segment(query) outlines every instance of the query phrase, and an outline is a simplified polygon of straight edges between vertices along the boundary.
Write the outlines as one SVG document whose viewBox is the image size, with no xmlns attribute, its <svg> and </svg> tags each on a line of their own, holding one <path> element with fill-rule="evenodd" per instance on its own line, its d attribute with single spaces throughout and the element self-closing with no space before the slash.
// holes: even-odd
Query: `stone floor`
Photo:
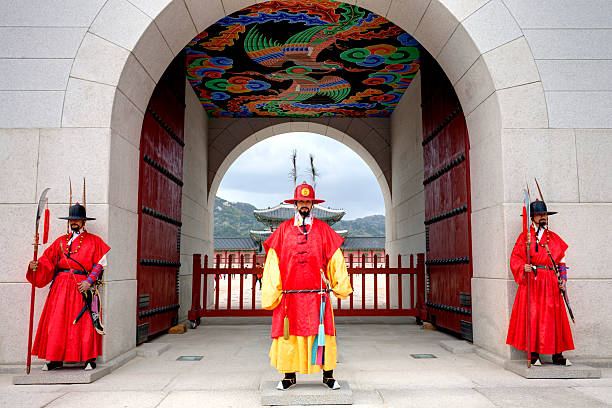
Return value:
<svg viewBox="0 0 612 408">
<path fill-rule="evenodd" d="M 510 372 L 472 353 L 453 354 L 440 346 L 440 342 L 453 338 L 441 332 L 425 330 L 414 324 L 338 324 L 339 363 L 335 372 L 336 377 L 349 382 L 353 391 L 354 405 L 358 407 L 550 407 L 612 407 L 612 369 L 602 369 L 602 378 L 593 380 L 528 380 Z M 260 388 L 263 381 L 277 380 L 280 376 L 269 364 L 267 356 L 269 345 L 269 325 L 203 325 L 182 335 L 165 335 L 153 340 L 158 343 L 170 343 L 170 348 L 157 357 L 137 357 L 105 377 L 91 384 L 12 386 L 12 374 L 0 374 L 0 407 L 79 407 L 86 404 L 104 407 L 182 407 L 203 406 L 226 407 L 251 407 L 260 405 Z M 177 361 L 178 356 L 203 355 L 202 361 Z M 433 359 L 413 359 L 410 354 L 429 353 L 438 357 Z M 318 374 L 309 376 L 298 375 L 298 381 L 319 378 Z"/>
</svg>

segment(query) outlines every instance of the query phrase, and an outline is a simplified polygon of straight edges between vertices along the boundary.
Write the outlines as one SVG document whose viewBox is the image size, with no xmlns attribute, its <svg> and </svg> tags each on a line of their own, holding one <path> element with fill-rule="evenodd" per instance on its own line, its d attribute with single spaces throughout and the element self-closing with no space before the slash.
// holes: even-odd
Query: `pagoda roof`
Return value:
<svg viewBox="0 0 612 408">
<path fill-rule="evenodd" d="M 265 209 L 258 209 L 254 210 L 254 215 L 257 220 L 265 224 L 278 224 L 293 217 L 295 213 L 295 208 L 293 204 L 282 203 L 277 206 Z M 342 219 L 346 212 L 341 209 L 333 209 L 316 204 L 314 204 L 312 211 L 312 216 L 322 221 L 326 222 L 330 226 Z"/>
<path fill-rule="evenodd" d="M 257 242 L 262 242 L 266 240 L 272 233 L 272 231 L 268 230 L 262 230 L 258 231 L 250 230 L 249 234 L 251 238 L 252 239 Z M 348 235 L 348 230 L 335 230 L 336 234 L 337 233 L 344 238 Z"/>
<path fill-rule="evenodd" d="M 385 237 L 358 237 L 348 236 L 341 247 L 342 249 L 359 250 L 385 250 Z"/>
</svg>

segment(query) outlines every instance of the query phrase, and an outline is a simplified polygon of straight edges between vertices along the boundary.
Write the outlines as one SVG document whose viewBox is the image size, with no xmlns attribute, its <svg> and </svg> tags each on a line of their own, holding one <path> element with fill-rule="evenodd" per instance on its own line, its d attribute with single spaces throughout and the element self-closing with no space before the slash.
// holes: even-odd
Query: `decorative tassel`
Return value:
<svg viewBox="0 0 612 408">
<path fill-rule="evenodd" d="M 98 313 L 99 309 L 98 295 L 96 294 L 95 293 L 92 300 L 91 311 L 93 311 L 91 312 Z"/>
<path fill-rule="evenodd" d="M 283 337 L 285 340 L 289 340 L 289 321 L 287 316 L 284 317 L 283 328 Z"/>
<path fill-rule="evenodd" d="M 44 222 L 43 233 L 43 245 L 47 243 L 48 241 L 49 236 L 50 218 L 50 210 L 48 209 L 48 205 L 47 203 L 47 207 L 45 210 Z"/>
<path fill-rule="evenodd" d="M 317 334 L 318 342 L 318 346 L 324 346 L 325 344 L 325 335 L 324 326 L 322 323 L 319 325 L 318 336 Z"/>
<path fill-rule="evenodd" d="M 311 365 L 316 365 L 318 349 L 318 342 L 317 337 L 319 336 L 316 336 L 313 342 L 312 348 L 311 351 Z"/>
<path fill-rule="evenodd" d="M 322 296 L 320 307 L 320 323 L 319 325 L 317 339 L 318 337 L 318 346 L 324 346 L 325 344 L 325 340 L 324 319 L 326 303 L 324 296 L 323 298 Z"/>
<path fill-rule="evenodd" d="M 323 353 L 324 347 L 322 346 L 318 346 L 317 351 L 316 365 L 323 365 Z"/>
</svg>

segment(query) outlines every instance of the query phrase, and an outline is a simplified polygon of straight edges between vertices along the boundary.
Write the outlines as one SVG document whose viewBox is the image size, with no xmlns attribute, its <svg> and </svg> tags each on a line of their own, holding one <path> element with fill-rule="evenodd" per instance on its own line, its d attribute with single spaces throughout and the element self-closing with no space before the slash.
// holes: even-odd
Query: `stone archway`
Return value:
<svg viewBox="0 0 612 408">
<path fill-rule="evenodd" d="M 510 129 L 537 129 L 549 127 L 543 90 L 533 57 L 521 31 L 502 1 L 480 1 L 467 4 L 443 0 L 421 1 L 389 1 L 357 0 L 358 5 L 384 16 L 414 36 L 438 61 L 453 84 L 464 110 L 470 135 L 472 168 L 471 172 L 474 243 L 474 270 L 473 289 L 475 294 L 474 313 L 481 316 L 481 324 L 475 328 L 474 339 L 477 344 L 499 355 L 509 356 L 509 351 L 502 341 L 506 324 L 508 304 L 492 310 L 486 306 L 512 297 L 506 266 L 505 246 L 507 231 L 519 224 L 505 210 L 504 203 L 519 202 L 520 189 L 512 188 L 516 183 L 504 165 L 505 151 L 518 146 L 512 138 Z M 156 83 L 173 58 L 192 37 L 219 19 L 254 2 L 250 1 L 223 1 L 167 0 L 151 4 L 145 1 L 108 1 L 100 11 L 86 34 L 77 54 L 68 83 L 62 116 L 62 127 L 110 129 L 109 180 L 107 203 L 110 209 L 107 228 L 111 242 L 134 244 L 137 214 L 138 148 L 143 114 Z M 135 337 L 127 328 L 135 325 L 122 321 L 117 310 L 118 328 L 126 328 L 127 335 L 107 340 L 106 355 L 111 358 L 131 348 Z M 113 296 L 119 298 L 134 292 L 133 280 L 135 265 L 119 265 L 115 277 L 123 282 Z M 490 217 L 499 219 L 501 227 L 491 230 L 488 226 Z M 133 301 L 126 307 L 136 307 Z"/>
<path fill-rule="evenodd" d="M 346 130 L 342 130 L 330 124 L 304 121 L 288 121 L 270 126 L 254 132 L 243 126 L 243 134 L 233 134 L 236 139 L 241 140 L 238 144 L 231 146 L 228 154 L 224 155 L 219 165 L 212 169 L 209 164 L 209 175 L 213 175 L 213 179 L 209 181 L 209 189 L 208 196 L 209 208 L 211 212 L 216 193 L 225 174 L 233 162 L 244 152 L 257 143 L 270 137 L 286 133 L 300 131 L 314 133 L 329 137 L 346 145 L 361 157 L 371 170 L 378 181 L 386 207 L 389 209 L 391 196 L 390 189 L 390 158 L 387 152 L 374 156 Z M 377 135 L 377 142 L 389 144 L 388 135 L 382 136 L 374 129 L 369 127 L 361 127 L 363 134 L 359 136 L 364 137 L 374 131 Z M 210 148 L 214 149 L 214 153 L 209 152 L 209 158 L 214 154 L 218 154 L 214 141 Z M 346 124 L 350 124 L 350 120 L 360 120 L 347 118 Z"/>
</svg>

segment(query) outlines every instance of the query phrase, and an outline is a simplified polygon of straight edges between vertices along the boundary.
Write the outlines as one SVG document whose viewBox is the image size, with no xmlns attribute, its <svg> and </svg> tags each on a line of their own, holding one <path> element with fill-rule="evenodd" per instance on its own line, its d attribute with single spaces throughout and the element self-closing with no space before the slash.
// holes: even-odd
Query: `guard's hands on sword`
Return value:
<svg viewBox="0 0 612 408">
<path fill-rule="evenodd" d="M 567 281 L 565 280 L 560 280 L 559 283 L 559 287 L 561 291 L 566 291 L 567 283 Z"/>
<path fill-rule="evenodd" d="M 89 289 L 91 285 L 88 281 L 84 280 L 77 285 L 79 292 L 83 293 Z"/>
<path fill-rule="evenodd" d="M 36 261 L 32 260 L 34 261 L 30 261 L 28 266 L 29 270 L 34 271 L 36 271 L 37 268 L 39 263 L 40 262 Z"/>
</svg>

